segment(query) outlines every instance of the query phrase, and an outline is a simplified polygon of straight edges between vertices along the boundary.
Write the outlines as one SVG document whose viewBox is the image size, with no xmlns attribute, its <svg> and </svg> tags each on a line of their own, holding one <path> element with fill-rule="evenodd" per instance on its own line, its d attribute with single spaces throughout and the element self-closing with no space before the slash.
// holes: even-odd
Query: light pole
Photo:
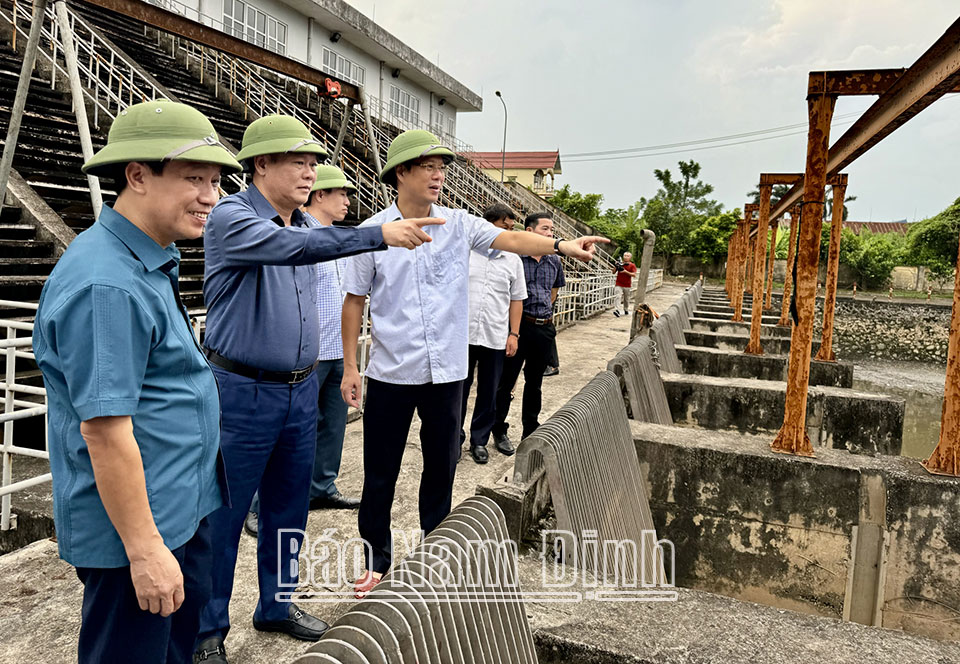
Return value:
<svg viewBox="0 0 960 664">
<path fill-rule="evenodd" d="M 505 153 L 507 129 L 507 107 L 500 91 L 498 90 L 494 93 L 500 100 L 503 106 L 504 112 L 504 121 L 503 144 L 502 149 L 501 172 L 501 185 L 504 181 L 505 159 Z"/>
</svg>

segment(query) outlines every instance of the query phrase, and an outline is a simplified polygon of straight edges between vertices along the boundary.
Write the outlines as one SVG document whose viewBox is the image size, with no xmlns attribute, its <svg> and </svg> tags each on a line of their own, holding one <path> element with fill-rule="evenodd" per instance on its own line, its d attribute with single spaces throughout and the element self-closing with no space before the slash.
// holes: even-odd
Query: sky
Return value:
<svg viewBox="0 0 960 664">
<path fill-rule="evenodd" d="M 483 112 L 458 114 L 458 137 L 480 151 L 500 151 L 503 138 L 504 108 L 493 92 L 500 89 L 508 109 L 507 150 L 560 150 L 563 172 L 556 181 L 578 191 L 603 194 L 605 207 L 625 207 L 656 192 L 655 168 L 676 170 L 677 161 L 693 159 L 702 164 L 701 178 L 715 187 L 713 196 L 728 209 L 741 207 L 762 172 L 802 172 L 806 146 L 806 84 L 808 71 L 910 66 L 960 15 L 956 0 L 596 0 L 436 0 L 426 4 L 404 0 L 346 0 L 483 97 Z M 920 220 L 936 214 L 960 196 L 960 98 L 959 94 L 939 100 L 848 167 L 851 220 Z M 578 161 L 574 154 L 669 144 L 797 125 L 801 128 L 751 136 L 741 145 L 622 159 Z M 831 144 L 875 98 L 847 96 L 837 102 Z M 793 132 L 789 136 L 760 141 L 754 139 Z"/>
</svg>

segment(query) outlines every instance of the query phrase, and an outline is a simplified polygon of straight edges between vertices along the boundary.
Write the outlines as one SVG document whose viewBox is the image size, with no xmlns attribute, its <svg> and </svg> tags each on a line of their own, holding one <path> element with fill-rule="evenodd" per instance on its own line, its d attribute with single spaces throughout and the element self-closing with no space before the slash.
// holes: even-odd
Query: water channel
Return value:
<svg viewBox="0 0 960 664">
<path fill-rule="evenodd" d="M 945 366 L 913 362 L 879 362 L 857 361 L 854 371 L 854 389 L 888 394 L 905 398 L 906 404 L 903 431 L 902 456 L 920 459 L 926 459 L 936 446 L 938 441 L 945 380 Z"/>
</svg>

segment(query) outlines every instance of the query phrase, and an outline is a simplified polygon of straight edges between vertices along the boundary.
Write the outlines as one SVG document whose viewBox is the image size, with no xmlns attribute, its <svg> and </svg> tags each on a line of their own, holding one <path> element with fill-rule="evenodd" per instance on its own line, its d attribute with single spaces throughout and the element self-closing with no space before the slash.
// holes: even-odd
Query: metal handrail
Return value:
<svg viewBox="0 0 960 664">
<path fill-rule="evenodd" d="M 17 336 L 17 331 L 32 331 L 34 325 L 22 321 L 0 320 L 0 327 L 7 327 L 6 339 L 0 340 L 0 349 L 5 360 L 5 379 L 0 385 L 4 395 L 4 406 L 0 419 L 3 424 L 2 469 L 0 476 L 0 531 L 8 531 L 15 522 L 11 514 L 13 493 L 52 480 L 51 473 L 46 473 L 16 482 L 12 480 L 13 455 L 18 455 L 49 460 L 46 421 L 47 409 L 46 392 L 44 388 L 16 383 L 16 359 L 35 359 L 32 352 L 17 349 L 32 347 L 32 337 Z M 38 450 L 14 445 L 14 424 L 17 420 L 44 415 L 44 449 Z M 0 300 L 0 305 L 23 309 L 37 309 L 36 303 Z M 17 393 L 45 397 L 42 403 L 15 398 Z"/>
<path fill-rule="evenodd" d="M 231 102 L 236 101 L 243 107 L 245 118 L 252 114 L 257 117 L 277 113 L 281 113 L 295 117 L 306 125 L 316 139 L 321 141 L 328 152 L 332 152 L 337 139 L 321 125 L 313 114 L 305 110 L 281 90 L 268 81 L 253 67 L 244 61 L 191 41 L 177 38 L 176 43 L 198 72 L 202 82 L 209 74 L 214 77 L 215 94 L 219 94 L 220 85 L 226 89 Z M 339 165 L 358 187 L 357 196 L 359 204 L 370 210 L 376 210 L 386 205 L 377 183 L 377 176 L 373 169 L 349 152 L 341 150 L 339 157 Z"/>
<path fill-rule="evenodd" d="M 136 63 L 122 51 L 113 47 L 99 36 L 94 28 L 82 17 L 68 7 L 67 14 L 74 33 L 78 68 L 84 87 L 84 97 L 91 102 L 93 110 L 92 125 L 100 128 L 101 113 L 112 121 L 126 107 L 136 103 L 169 97 L 149 79 L 138 72 Z M 39 51 L 49 66 L 51 88 L 55 88 L 58 74 L 66 81 L 68 74 L 59 57 L 64 51 L 59 29 L 52 6 L 45 13 L 42 36 L 50 45 L 50 52 Z M 14 26 L 14 31 L 26 36 L 29 32 L 20 25 L 20 19 L 25 20 L 27 25 L 32 21 L 32 15 L 22 3 L 15 3 L 14 14 L 8 14 L 0 8 L 0 18 Z M 238 189 L 245 189 L 245 181 L 234 173 L 226 177 Z"/>
</svg>

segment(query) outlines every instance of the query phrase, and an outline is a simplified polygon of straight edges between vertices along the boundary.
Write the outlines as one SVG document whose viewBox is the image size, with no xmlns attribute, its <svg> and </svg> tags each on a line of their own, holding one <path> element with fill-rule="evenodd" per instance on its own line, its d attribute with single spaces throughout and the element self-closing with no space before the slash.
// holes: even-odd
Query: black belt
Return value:
<svg viewBox="0 0 960 664">
<path fill-rule="evenodd" d="M 291 371 L 269 371 L 256 368 L 233 361 L 208 348 L 204 348 L 204 353 L 211 363 L 227 371 L 249 378 L 269 382 L 296 384 L 302 382 L 307 379 L 319 364 L 319 360 L 307 368 Z"/>
<path fill-rule="evenodd" d="M 527 321 L 539 326 L 547 324 L 552 323 L 552 315 L 545 318 L 537 318 L 531 315 L 527 314 L 523 314 L 521 319 Z"/>
</svg>

